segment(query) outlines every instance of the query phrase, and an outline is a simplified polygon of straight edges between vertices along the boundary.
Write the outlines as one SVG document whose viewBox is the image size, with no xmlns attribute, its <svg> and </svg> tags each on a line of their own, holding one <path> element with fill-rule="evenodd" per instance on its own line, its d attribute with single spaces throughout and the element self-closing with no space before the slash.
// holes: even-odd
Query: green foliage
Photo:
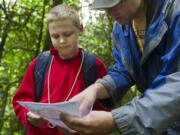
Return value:
<svg viewBox="0 0 180 135">
<path fill-rule="evenodd" d="M 104 12 L 103 13 L 99 13 L 96 18 L 96 23 L 88 21 L 90 22 L 87 24 L 86 25 L 84 34 L 80 41 L 81 46 L 87 50 L 88 51 L 101 58 L 105 63 L 108 67 L 112 65 L 113 64 L 112 55 L 112 46 L 111 31 L 112 29 L 111 20 L 108 19 Z"/>
</svg>

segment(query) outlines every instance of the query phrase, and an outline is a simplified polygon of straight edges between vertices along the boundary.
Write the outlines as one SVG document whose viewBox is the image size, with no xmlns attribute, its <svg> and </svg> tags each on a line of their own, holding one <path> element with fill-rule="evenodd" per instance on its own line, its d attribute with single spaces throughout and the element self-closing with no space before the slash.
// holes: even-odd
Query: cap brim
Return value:
<svg viewBox="0 0 180 135">
<path fill-rule="evenodd" d="M 103 2 L 96 3 L 98 2 L 95 3 L 94 1 L 90 7 L 91 9 L 96 10 L 100 10 L 113 7 L 118 4 L 121 0 L 120 0 L 118 1 L 117 1 L 111 4 L 107 4 Z"/>
</svg>

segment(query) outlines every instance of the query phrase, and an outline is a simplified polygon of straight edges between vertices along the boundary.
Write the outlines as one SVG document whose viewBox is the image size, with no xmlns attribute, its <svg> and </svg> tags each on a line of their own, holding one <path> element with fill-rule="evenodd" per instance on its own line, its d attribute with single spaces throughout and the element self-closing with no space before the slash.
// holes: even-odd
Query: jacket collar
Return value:
<svg viewBox="0 0 180 135">
<path fill-rule="evenodd" d="M 158 6 L 155 7 L 159 9 L 159 12 L 157 9 L 153 8 L 154 12 L 155 11 L 149 18 L 151 18 L 150 22 L 147 27 L 146 35 L 149 35 L 145 37 L 145 42 L 144 49 L 141 60 L 141 64 L 143 65 L 149 57 L 150 55 L 153 51 L 160 43 L 162 40 L 168 29 L 168 26 L 166 20 L 168 16 L 169 18 L 169 14 L 174 1 L 175 0 L 161 0 L 161 3 L 157 3 Z M 157 0 L 155 1 L 158 2 Z M 151 11 L 150 8 L 149 10 Z"/>
</svg>

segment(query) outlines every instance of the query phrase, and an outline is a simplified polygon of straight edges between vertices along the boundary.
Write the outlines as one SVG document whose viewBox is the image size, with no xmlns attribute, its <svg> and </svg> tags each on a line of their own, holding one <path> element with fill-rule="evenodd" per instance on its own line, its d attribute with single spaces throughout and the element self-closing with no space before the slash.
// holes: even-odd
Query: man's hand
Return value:
<svg viewBox="0 0 180 135">
<path fill-rule="evenodd" d="M 93 90 L 91 86 L 89 87 L 77 95 L 75 96 L 71 99 L 68 101 L 79 101 L 80 105 L 79 109 L 81 114 L 81 116 L 85 116 L 86 115 L 91 111 L 95 101 L 96 101 L 96 91 Z"/>
<path fill-rule="evenodd" d="M 108 98 L 109 96 L 107 92 L 103 86 L 104 85 L 96 83 L 94 84 L 93 84 L 77 95 L 75 96 L 71 99 L 68 101 L 78 101 L 80 102 L 80 106 L 79 109 L 81 113 L 81 116 L 85 116 L 91 111 L 96 100 L 97 99 L 101 99 Z"/>
<path fill-rule="evenodd" d="M 78 132 L 82 135 L 107 135 L 115 131 L 117 131 L 117 128 L 113 119 L 112 116 L 111 112 L 99 111 L 92 111 L 86 116 L 81 118 L 72 116 L 66 114 L 62 114 L 60 115 L 60 119 L 69 127 L 74 130 Z"/>
<path fill-rule="evenodd" d="M 27 119 L 30 124 L 36 127 L 38 127 L 46 123 L 46 121 L 44 119 L 37 115 L 31 112 L 28 112 L 27 115 Z"/>
</svg>

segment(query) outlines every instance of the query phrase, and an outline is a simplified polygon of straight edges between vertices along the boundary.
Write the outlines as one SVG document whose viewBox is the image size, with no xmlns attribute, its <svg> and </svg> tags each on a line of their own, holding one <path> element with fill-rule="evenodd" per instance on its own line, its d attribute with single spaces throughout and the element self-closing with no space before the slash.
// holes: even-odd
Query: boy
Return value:
<svg viewBox="0 0 180 135">
<path fill-rule="evenodd" d="M 43 89 L 42 96 L 38 102 L 50 103 L 61 102 L 67 101 L 67 100 L 83 90 L 85 87 L 85 83 L 83 71 L 83 64 L 86 59 L 84 58 L 85 52 L 80 48 L 78 48 L 78 37 L 82 34 L 83 30 L 82 26 L 80 22 L 78 14 L 72 7 L 65 5 L 59 5 L 51 9 L 47 17 L 48 27 L 54 49 L 50 49 L 50 54 L 52 57 L 50 60 L 50 64 L 45 77 Z M 41 135 L 39 134 L 48 135 L 60 135 L 61 133 L 55 128 L 51 128 L 46 121 L 45 121 L 40 117 L 25 109 L 18 104 L 17 101 L 32 101 L 32 102 L 36 101 L 35 94 L 35 83 L 34 76 L 35 68 L 37 61 L 38 57 L 36 57 L 30 64 L 27 69 L 22 82 L 20 86 L 13 99 L 13 107 L 18 119 L 23 123 L 28 130 L 28 135 Z M 106 70 L 103 64 L 99 59 L 95 59 L 96 69 L 96 77 L 99 78 L 103 77 L 106 73 Z M 100 106 L 95 108 L 100 110 Z"/>
</svg>

